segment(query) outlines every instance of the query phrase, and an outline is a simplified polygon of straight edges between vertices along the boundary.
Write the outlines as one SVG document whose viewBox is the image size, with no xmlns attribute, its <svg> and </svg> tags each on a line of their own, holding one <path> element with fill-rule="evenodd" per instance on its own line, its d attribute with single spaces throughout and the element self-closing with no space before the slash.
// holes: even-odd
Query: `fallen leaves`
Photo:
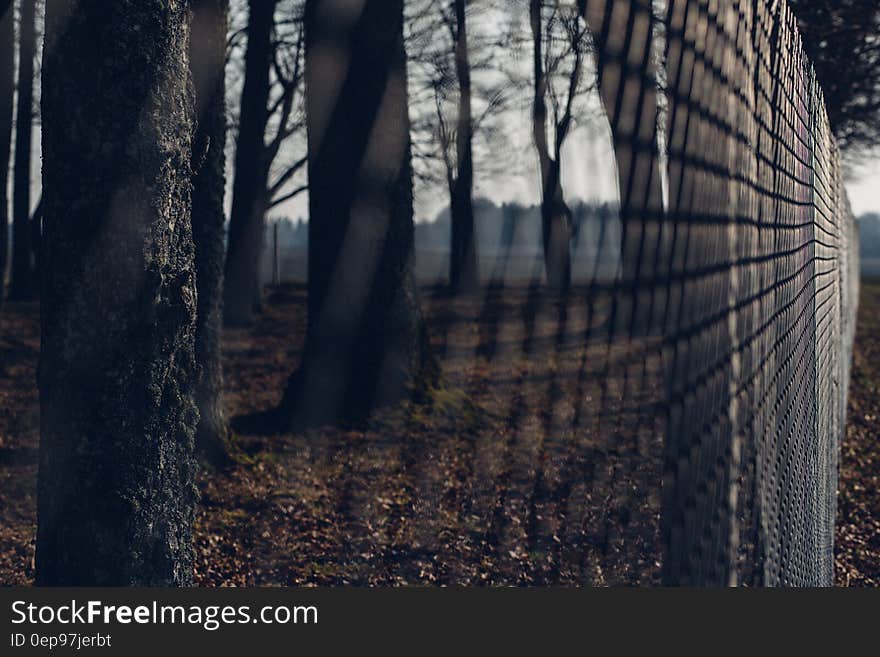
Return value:
<svg viewBox="0 0 880 657">
<path fill-rule="evenodd" d="M 622 426 L 628 421 L 644 429 L 652 419 L 625 415 L 615 380 L 604 394 L 597 382 L 605 353 L 579 343 L 553 347 L 554 313 L 539 307 L 527 353 L 521 313 L 525 301 L 514 292 L 493 302 L 450 301 L 440 295 L 426 299 L 426 309 L 448 386 L 433 408 L 383 418 L 364 428 L 271 436 L 241 435 L 236 438 L 244 455 L 230 471 L 200 474 L 201 503 L 195 520 L 196 582 L 205 586 L 288 585 L 500 585 L 657 584 L 660 570 L 659 493 L 662 446 L 648 439 L 637 450 L 620 448 Z M 35 373 L 38 344 L 38 310 L 35 305 L 7 304 L 0 321 L 0 585 L 28 584 L 32 581 L 36 508 L 36 457 L 38 421 Z M 847 435 L 841 458 L 836 567 L 839 585 L 880 585 L 880 374 L 872 365 L 880 360 L 880 284 L 863 285 Z M 294 287 L 274 295 L 254 329 L 225 332 L 226 400 L 231 416 L 262 410 L 276 403 L 302 349 L 305 303 L 303 289 Z M 485 341 L 494 334 L 504 342 L 487 350 Z M 649 384 L 643 392 L 646 409 L 654 391 Z M 562 349 L 549 358 L 543 349 Z"/>
</svg>

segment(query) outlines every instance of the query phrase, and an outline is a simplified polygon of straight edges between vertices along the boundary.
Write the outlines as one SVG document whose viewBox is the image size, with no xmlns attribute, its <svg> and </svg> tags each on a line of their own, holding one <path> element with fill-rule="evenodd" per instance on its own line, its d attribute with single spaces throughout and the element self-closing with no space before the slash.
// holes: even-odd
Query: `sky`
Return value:
<svg viewBox="0 0 880 657">
<path fill-rule="evenodd" d="M 606 122 L 593 122 L 573 132 L 563 152 L 563 180 L 566 197 L 571 201 L 579 200 L 603 202 L 617 200 L 616 171 Z M 475 195 L 488 198 L 497 203 L 514 201 L 526 204 L 536 204 L 539 199 L 537 162 L 530 141 L 529 132 L 525 124 L 521 130 L 511 130 L 510 135 L 512 164 L 504 175 L 482 176 L 477 172 Z M 856 216 L 871 212 L 880 214 L 880 156 L 848 168 L 846 185 L 853 211 Z M 444 189 L 416 189 L 416 221 L 432 221 L 448 202 Z M 271 217 L 307 218 L 307 195 L 303 194 L 291 201 L 272 210 Z M 40 128 L 35 125 L 32 164 L 33 169 L 31 203 L 34 208 L 40 197 Z M 229 175 L 227 196 L 231 196 L 231 175 Z M 528 120 L 520 116 L 516 122 Z M 227 210 L 232 199 L 227 198 Z"/>
<path fill-rule="evenodd" d="M 857 216 L 871 212 L 880 214 L 880 158 L 876 158 L 855 169 L 848 177 L 847 189 L 853 211 Z"/>
<path fill-rule="evenodd" d="M 531 106 L 528 90 L 518 107 L 504 115 L 503 143 L 482 151 L 475 147 L 475 196 L 487 198 L 498 204 L 514 201 L 525 204 L 537 204 L 540 199 L 540 176 L 531 134 Z M 563 185 L 566 200 L 570 201 L 616 201 L 618 196 L 616 168 L 609 129 L 597 92 L 593 90 L 582 97 L 576 113 L 583 120 L 570 135 L 562 153 Z M 847 167 L 846 184 L 854 214 L 859 215 L 870 212 L 880 213 L 880 151 L 860 166 Z M 429 190 L 417 184 L 415 191 L 415 218 L 417 222 L 433 220 L 448 204 L 448 194 L 443 184 Z M 510 10 L 507 5 L 500 15 L 494 10 L 476 15 L 476 24 L 471 24 L 471 31 L 496 32 L 501 25 L 506 30 L 516 23 L 503 13 Z M 307 195 L 301 196 L 274 209 L 273 216 L 307 217 Z M 530 80 L 530 58 L 515 51 L 507 66 L 524 67 L 522 73 Z M 488 164 L 494 164 L 500 150 L 506 160 L 500 172 L 490 172 Z M 585 81 L 594 75 L 592 62 L 588 61 L 584 73 Z M 411 115 L 419 110 L 411 108 Z"/>
<path fill-rule="evenodd" d="M 563 187 L 568 201 L 604 202 L 617 200 L 616 169 L 607 122 L 604 118 L 596 91 L 586 95 L 578 115 L 585 118 L 570 135 L 563 152 Z M 480 151 L 476 152 L 475 196 L 487 198 L 499 204 L 514 201 L 525 204 L 537 204 L 540 196 L 537 160 L 531 138 L 530 104 L 526 97 L 518 108 L 505 115 L 502 148 L 490 147 L 488 157 L 497 159 L 499 150 L 504 152 L 504 164 L 491 173 L 480 162 Z M 873 158 L 866 159 L 861 165 L 848 167 L 846 173 L 847 190 L 855 216 L 871 212 L 880 213 L 880 152 Z M 433 220 L 449 203 L 444 185 L 432 189 L 416 186 L 415 221 Z M 31 205 L 35 207 L 40 197 L 40 127 L 37 123 L 33 133 L 32 182 Z M 307 218 L 307 194 L 302 195 L 273 209 L 270 217 Z M 228 215 L 231 204 L 232 152 L 228 152 L 227 192 L 226 205 Z M 295 160 L 300 156 L 301 144 L 296 144 L 296 152 L 286 153 L 283 147 L 280 157 Z"/>
<path fill-rule="evenodd" d="M 617 199 L 616 172 L 609 135 L 599 127 L 582 128 L 573 133 L 563 152 L 563 180 L 567 200 L 612 201 Z M 516 166 L 512 167 L 513 175 L 483 177 L 477 172 L 475 195 L 488 198 L 497 203 L 515 201 L 526 204 L 536 204 L 539 198 L 537 162 L 529 144 L 517 143 L 515 149 Z M 880 214 L 880 156 L 848 168 L 846 185 L 853 211 L 856 216 L 871 212 Z M 418 189 L 416 196 L 416 221 L 432 220 L 449 203 L 443 190 Z M 274 216 L 295 218 L 307 216 L 307 197 L 303 195 L 293 201 L 280 206 L 273 211 Z"/>
</svg>

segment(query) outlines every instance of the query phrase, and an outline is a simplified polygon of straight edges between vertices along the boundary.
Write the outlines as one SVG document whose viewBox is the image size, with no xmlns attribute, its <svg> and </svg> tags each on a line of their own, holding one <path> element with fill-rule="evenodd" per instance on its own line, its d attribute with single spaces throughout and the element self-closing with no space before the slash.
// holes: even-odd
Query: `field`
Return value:
<svg viewBox="0 0 880 657">
<path fill-rule="evenodd" d="M 433 342 L 444 372 L 444 384 L 428 407 L 412 407 L 380 415 L 367 426 L 268 436 L 252 433 L 237 419 L 239 455 L 227 471 L 202 471 L 196 533 L 196 580 L 199 585 L 449 585 L 648 585 L 659 583 L 659 488 L 662 448 L 654 414 L 659 376 L 652 337 L 614 346 L 599 337 L 607 308 L 574 303 L 565 310 L 525 285 L 490 290 L 482 299 L 452 301 L 432 287 L 422 290 Z M 38 425 L 35 373 L 39 342 L 37 306 L 8 304 L 0 314 L 0 584 L 28 584 L 33 576 Z M 880 585 L 879 378 L 871 366 L 880 356 L 880 284 L 866 283 L 863 288 L 847 439 L 843 455 L 837 537 L 837 577 L 840 585 Z M 299 285 L 274 288 L 255 327 L 225 332 L 226 403 L 233 419 L 263 410 L 277 402 L 286 379 L 297 365 L 304 330 L 305 294 Z"/>
</svg>

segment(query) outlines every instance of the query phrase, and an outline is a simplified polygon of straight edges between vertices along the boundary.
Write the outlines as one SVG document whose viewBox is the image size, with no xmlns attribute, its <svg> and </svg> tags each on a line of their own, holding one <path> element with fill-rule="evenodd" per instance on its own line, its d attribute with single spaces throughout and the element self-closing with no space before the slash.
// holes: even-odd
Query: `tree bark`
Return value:
<svg viewBox="0 0 880 657">
<path fill-rule="evenodd" d="M 450 286 L 453 293 L 475 291 L 479 284 L 479 275 L 474 227 L 473 186 L 474 182 L 473 149 L 472 91 L 466 19 L 466 0 L 454 0 L 455 26 L 456 31 L 455 48 L 456 71 L 459 89 L 459 99 L 456 136 L 457 168 L 450 199 L 451 225 Z"/>
<path fill-rule="evenodd" d="M 228 0 L 194 0 L 190 52 L 190 69 L 193 77 L 197 125 L 194 139 L 193 160 L 192 220 L 198 297 L 195 351 L 199 372 L 195 394 L 200 416 L 196 437 L 196 448 L 203 458 L 215 465 L 223 465 L 229 459 L 229 431 L 222 403 L 223 382 L 221 356 L 222 300 L 224 241 L 225 139 L 226 133 L 224 69 L 225 65 Z"/>
<path fill-rule="evenodd" d="M 559 157 L 550 160 L 547 175 L 542 177 L 542 201 L 541 205 L 542 233 L 545 267 L 548 287 L 553 291 L 563 293 L 570 288 L 571 274 L 572 213 L 563 196 Z"/>
<path fill-rule="evenodd" d="M 571 260 L 570 245 L 572 233 L 571 213 L 564 199 L 561 181 L 561 155 L 558 148 L 555 157 L 551 156 L 548 143 L 548 117 L 546 98 L 548 81 L 544 70 L 543 51 L 543 28 L 541 13 L 542 0 L 530 0 L 530 22 L 533 39 L 533 65 L 534 87 L 533 112 L 533 138 L 538 155 L 541 178 L 541 210 L 544 259 L 548 287 L 555 292 L 564 292 L 569 289 L 571 280 Z M 561 147 L 561 140 L 557 138 L 557 146 Z"/>
<path fill-rule="evenodd" d="M 13 102 L 14 88 L 14 33 L 13 4 L 12 0 L 0 0 L 0 307 L 2 307 L 5 295 L 5 286 L 8 256 L 9 205 L 8 190 L 9 162 L 14 106 Z"/>
<path fill-rule="evenodd" d="M 36 579 L 38 585 L 189 585 L 193 579 L 192 526 L 195 500 L 193 442 L 198 413 L 193 399 L 196 308 L 194 252 L 190 217 L 192 109 L 188 61 L 189 3 L 185 0 L 48 0 L 42 77 L 43 173 L 45 231 L 42 288 L 42 342 L 39 369 L 41 422 Z"/>
<path fill-rule="evenodd" d="M 245 77 L 242 91 L 233 185 L 233 197 L 229 230 L 228 248 L 225 266 L 224 318 L 227 325 L 247 325 L 253 321 L 254 311 L 260 307 L 260 260 L 262 252 L 265 215 L 268 208 L 267 185 L 269 163 L 266 156 L 265 135 L 269 114 L 268 107 L 272 50 L 271 40 L 276 0 L 249 0 L 248 38 L 245 59 Z"/>
<path fill-rule="evenodd" d="M 13 245 L 10 299 L 22 301 L 33 299 L 35 291 L 35 277 L 33 272 L 30 214 L 31 155 L 33 110 L 33 79 L 36 36 L 35 31 L 35 0 L 22 0 L 20 7 L 18 90 L 16 118 L 13 193 Z"/>
<path fill-rule="evenodd" d="M 306 5 L 306 87 L 309 157 L 310 212 L 309 233 L 308 333 L 304 362 L 291 379 L 281 409 L 289 422 L 312 424 L 365 418 L 376 407 L 392 404 L 421 391 L 436 378 L 436 366 L 429 349 L 414 276 L 413 190 L 403 31 L 403 0 L 366 0 L 356 12 L 343 0 L 309 0 Z M 342 57 L 348 66 L 338 66 Z"/>
<path fill-rule="evenodd" d="M 29 221 L 30 230 L 31 248 L 33 256 L 32 263 L 33 288 L 35 295 L 39 290 L 41 255 L 42 233 L 42 197 L 40 197 Z"/>
</svg>

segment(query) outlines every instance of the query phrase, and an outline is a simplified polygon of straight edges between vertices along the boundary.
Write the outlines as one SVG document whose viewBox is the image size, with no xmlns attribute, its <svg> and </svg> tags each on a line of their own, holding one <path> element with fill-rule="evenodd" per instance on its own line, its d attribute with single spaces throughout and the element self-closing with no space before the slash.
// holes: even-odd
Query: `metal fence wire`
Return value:
<svg viewBox="0 0 880 657">
<path fill-rule="evenodd" d="M 507 240 L 518 231 L 515 206 L 502 207 L 502 234 L 495 249 L 482 245 L 483 293 L 452 298 L 441 290 L 446 267 L 431 253 L 416 251 L 428 332 L 450 390 L 462 391 L 479 412 L 414 413 L 401 424 L 377 423 L 355 441 L 342 432 L 283 454 L 284 490 L 321 491 L 321 515 L 299 510 L 295 532 L 276 552 L 293 555 L 292 575 L 273 564 L 285 581 L 372 584 L 414 583 L 518 585 L 549 584 L 832 585 L 837 474 L 857 303 L 857 236 L 820 90 L 785 0 L 567 0 L 566 8 L 589 28 L 598 90 L 614 147 L 620 206 L 593 213 L 580 227 L 568 294 L 546 293 L 539 235 Z M 323 532 L 341 526 L 343 539 Z M 301 290 L 288 301 L 302 304 Z"/>
<path fill-rule="evenodd" d="M 844 423 L 858 289 L 856 229 L 842 181 L 840 160 L 816 78 L 786 0 L 670 0 L 662 8 L 648 0 L 591 0 L 580 3 L 595 38 L 600 93 L 610 120 L 619 171 L 623 266 L 621 284 L 614 294 L 611 341 L 627 338 L 632 372 L 652 370 L 653 349 L 636 354 L 646 335 L 660 336 L 664 462 L 661 526 L 663 583 L 687 585 L 830 585 L 833 581 L 833 551 L 838 459 Z"/>
</svg>

